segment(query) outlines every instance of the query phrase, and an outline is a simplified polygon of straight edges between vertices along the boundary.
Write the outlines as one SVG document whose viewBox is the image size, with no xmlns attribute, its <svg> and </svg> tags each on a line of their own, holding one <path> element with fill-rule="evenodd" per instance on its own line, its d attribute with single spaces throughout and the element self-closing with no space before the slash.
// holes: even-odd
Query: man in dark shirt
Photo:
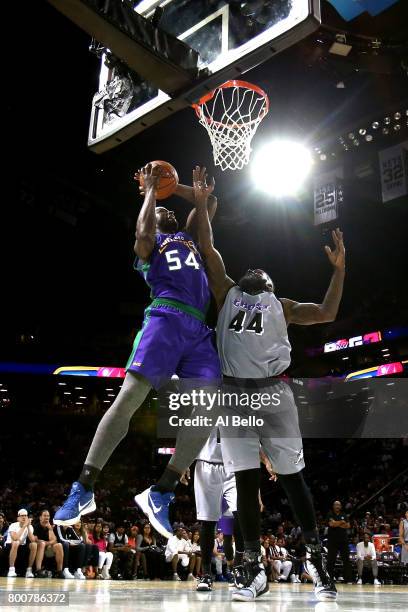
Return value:
<svg viewBox="0 0 408 612">
<path fill-rule="evenodd" d="M 339 552 L 343 563 L 344 581 L 351 584 L 351 565 L 349 557 L 348 538 L 347 530 L 350 529 L 350 524 L 345 514 L 342 510 L 342 506 L 340 501 L 334 501 L 332 510 L 327 516 L 328 528 L 328 559 L 327 566 L 330 576 L 334 579 L 334 570 L 337 553 Z"/>
<path fill-rule="evenodd" d="M 50 515 L 48 510 L 43 510 L 39 516 L 39 520 L 33 524 L 34 534 L 37 544 L 37 551 L 36 564 L 39 569 L 36 573 L 36 577 L 47 577 L 47 573 L 42 568 L 42 564 L 44 556 L 49 557 L 55 557 L 57 572 L 58 577 L 62 577 L 63 561 L 63 549 L 61 543 L 58 543 L 50 521 Z"/>
</svg>

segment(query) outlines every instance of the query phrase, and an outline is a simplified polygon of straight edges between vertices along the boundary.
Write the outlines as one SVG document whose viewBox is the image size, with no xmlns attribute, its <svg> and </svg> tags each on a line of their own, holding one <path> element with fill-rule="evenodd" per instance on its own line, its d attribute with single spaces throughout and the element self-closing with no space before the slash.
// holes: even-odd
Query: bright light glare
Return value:
<svg viewBox="0 0 408 612">
<path fill-rule="evenodd" d="M 310 152 L 302 144 L 291 141 L 286 141 L 276 140 L 266 145 L 257 152 L 252 163 L 252 176 L 254 181 L 258 188 L 274 196 L 280 196 L 295 195 L 300 189 L 312 166 L 312 158 Z"/>
</svg>

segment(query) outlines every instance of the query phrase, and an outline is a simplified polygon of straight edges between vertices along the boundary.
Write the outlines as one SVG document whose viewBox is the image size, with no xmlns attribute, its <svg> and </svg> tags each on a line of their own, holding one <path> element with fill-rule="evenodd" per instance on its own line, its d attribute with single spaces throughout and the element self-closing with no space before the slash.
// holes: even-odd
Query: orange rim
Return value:
<svg viewBox="0 0 408 612">
<path fill-rule="evenodd" d="M 245 125 L 249 125 L 258 121 L 262 120 L 269 111 L 269 98 L 265 91 L 257 85 L 241 80 L 229 80 L 208 93 L 201 97 L 198 102 L 192 105 L 198 118 L 201 118 L 200 108 L 206 103 L 211 100 L 219 89 L 225 89 L 235 87 L 240 87 L 251 90 L 264 97 L 266 104 L 260 116 L 257 118 L 242 124 L 232 124 L 230 125 L 215 121 L 212 118 L 204 117 L 204 119 L 208 124 L 212 124 L 230 128 L 238 127 L 242 127 Z"/>
</svg>

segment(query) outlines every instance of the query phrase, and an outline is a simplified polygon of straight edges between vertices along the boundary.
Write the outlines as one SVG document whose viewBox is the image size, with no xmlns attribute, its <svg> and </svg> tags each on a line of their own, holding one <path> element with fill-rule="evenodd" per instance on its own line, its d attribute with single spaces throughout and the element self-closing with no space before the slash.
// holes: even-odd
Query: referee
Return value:
<svg viewBox="0 0 408 612">
<path fill-rule="evenodd" d="M 339 551 L 343 563 L 344 581 L 351 584 L 351 565 L 349 557 L 348 536 L 347 530 L 350 529 L 350 524 L 345 514 L 342 510 L 342 505 L 340 501 L 334 501 L 332 509 L 327 516 L 328 528 L 328 554 L 327 567 L 329 575 L 334 579 L 334 569 L 337 555 Z"/>
</svg>

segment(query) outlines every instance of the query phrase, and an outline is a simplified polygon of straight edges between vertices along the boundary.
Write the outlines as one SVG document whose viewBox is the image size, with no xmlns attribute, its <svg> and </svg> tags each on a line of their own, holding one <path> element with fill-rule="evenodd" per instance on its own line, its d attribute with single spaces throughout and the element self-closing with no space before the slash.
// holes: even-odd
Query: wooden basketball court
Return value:
<svg viewBox="0 0 408 612">
<path fill-rule="evenodd" d="M 284 584 L 270 584 L 270 591 L 255 602 L 231 602 L 231 590 L 228 585 L 216 584 L 212 593 L 196 593 L 195 582 L 140 581 L 116 581 L 36 579 L 28 580 L 21 578 L 12 579 L 0 578 L 0 608 L 6 610 L 41 610 L 50 612 L 66 609 L 70 612 L 90 611 L 121 612 L 133 611 L 166 612 L 227 612 L 241 610 L 259 612 L 299 612 L 305 610 L 319 612 L 339 610 L 346 612 L 358 611 L 383 612 L 395 612 L 407 609 L 408 595 L 408 586 L 378 586 L 338 585 L 339 595 L 337 603 L 317 602 L 314 598 L 310 585 Z M 28 597 L 33 592 L 57 595 L 61 593 L 69 596 L 69 605 L 29 605 L 25 602 L 5 606 L 7 596 L 23 593 Z"/>
</svg>

